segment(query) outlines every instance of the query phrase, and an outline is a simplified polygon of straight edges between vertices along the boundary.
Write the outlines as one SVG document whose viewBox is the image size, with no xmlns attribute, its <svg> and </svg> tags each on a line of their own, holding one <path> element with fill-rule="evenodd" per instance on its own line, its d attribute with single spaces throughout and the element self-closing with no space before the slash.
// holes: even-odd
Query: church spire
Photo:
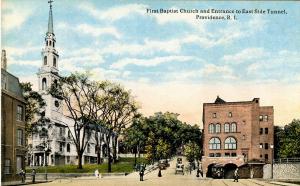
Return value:
<svg viewBox="0 0 300 186">
<path fill-rule="evenodd" d="M 50 34 L 54 34 L 53 27 L 53 21 L 52 8 L 52 4 L 53 0 L 49 0 L 48 2 L 50 5 L 49 13 L 48 26 L 48 33 Z"/>
</svg>

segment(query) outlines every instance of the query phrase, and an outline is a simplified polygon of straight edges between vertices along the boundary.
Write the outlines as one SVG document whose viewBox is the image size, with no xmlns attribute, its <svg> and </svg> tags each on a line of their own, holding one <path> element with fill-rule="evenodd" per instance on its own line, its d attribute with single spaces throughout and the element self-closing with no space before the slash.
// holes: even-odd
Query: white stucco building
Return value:
<svg viewBox="0 0 300 186">
<path fill-rule="evenodd" d="M 33 134 L 30 140 L 31 148 L 29 151 L 29 162 L 31 166 L 56 165 L 73 164 L 77 164 L 78 158 L 75 145 L 72 138 L 72 133 L 74 133 L 73 125 L 74 121 L 65 115 L 65 111 L 63 101 L 55 98 L 47 93 L 47 89 L 56 81 L 60 78 L 59 71 L 59 57 L 58 52 L 55 48 L 56 39 L 53 28 L 53 23 L 52 6 L 50 0 L 50 5 L 48 25 L 48 30 L 45 37 L 45 46 L 42 52 L 42 64 L 37 73 L 38 79 L 38 85 L 39 91 L 46 103 L 45 113 L 45 117 L 50 119 L 50 123 L 45 128 L 47 135 L 45 133 L 41 132 Z M 106 129 L 98 127 L 96 135 L 95 126 L 92 126 L 89 134 L 88 144 L 86 147 L 82 160 L 83 164 L 88 163 L 97 163 L 97 156 L 100 154 L 101 159 L 103 160 L 107 157 L 106 150 L 107 147 L 104 133 Z M 111 143 L 109 147 L 113 147 Z M 97 137 L 98 139 L 98 147 L 97 144 Z"/>
</svg>

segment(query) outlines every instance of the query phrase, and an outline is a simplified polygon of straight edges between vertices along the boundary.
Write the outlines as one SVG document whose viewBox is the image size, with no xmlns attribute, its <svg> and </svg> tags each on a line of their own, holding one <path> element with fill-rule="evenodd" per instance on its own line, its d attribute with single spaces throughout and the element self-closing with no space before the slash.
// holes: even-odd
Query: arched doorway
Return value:
<svg viewBox="0 0 300 186">
<path fill-rule="evenodd" d="M 236 170 L 237 166 L 236 164 L 230 163 L 228 165 L 227 163 L 224 167 L 224 178 L 227 179 L 233 179 L 234 177 L 234 171 Z"/>
<path fill-rule="evenodd" d="M 210 164 L 208 167 L 208 168 L 207 172 L 206 177 L 217 178 L 223 178 L 223 165 L 221 164 Z"/>
</svg>

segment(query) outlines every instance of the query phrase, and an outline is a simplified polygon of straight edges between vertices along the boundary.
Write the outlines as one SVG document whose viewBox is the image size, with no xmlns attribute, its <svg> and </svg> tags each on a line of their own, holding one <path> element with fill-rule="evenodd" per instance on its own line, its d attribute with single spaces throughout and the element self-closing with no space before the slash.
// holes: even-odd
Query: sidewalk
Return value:
<svg viewBox="0 0 300 186">
<path fill-rule="evenodd" d="M 5 182 L 1 182 L 1 185 L 5 186 L 18 185 L 24 185 L 33 184 L 32 182 L 33 181 L 29 180 L 24 183 L 20 182 L 22 181 L 17 181 Z M 34 184 L 38 184 L 43 183 L 52 182 L 49 180 L 47 181 L 36 181 Z"/>
</svg>

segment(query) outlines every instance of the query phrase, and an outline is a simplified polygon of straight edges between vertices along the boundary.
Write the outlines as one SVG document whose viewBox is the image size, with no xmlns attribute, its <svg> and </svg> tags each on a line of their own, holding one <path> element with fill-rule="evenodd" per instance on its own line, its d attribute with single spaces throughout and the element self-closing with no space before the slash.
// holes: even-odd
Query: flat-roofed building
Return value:
<svg viewBox="0 0 300 186">
<path fill-rule="evenodd" d="M 205 176 L 212 176 L 212 170 L 214 166 L 223 167 L 223 177 L 231 177 L 234 169 L 237 167 L 247 166 L 253 168 L 253 165 L 262 165 L 266 163 L 270 163 L 273 159 L 272 155 L 273 147 L 273 124 L 274 118 L 272 106 L 260 106 L 259 98 L 255 98 L 251 101 L 227 102 L 218 97 L 217 98 L 214 103 L 203 103 L 203 148 L 202 167 Z M 262 172 L 256 171 L 254 177 L 261 177 Z"/>
</svg>

